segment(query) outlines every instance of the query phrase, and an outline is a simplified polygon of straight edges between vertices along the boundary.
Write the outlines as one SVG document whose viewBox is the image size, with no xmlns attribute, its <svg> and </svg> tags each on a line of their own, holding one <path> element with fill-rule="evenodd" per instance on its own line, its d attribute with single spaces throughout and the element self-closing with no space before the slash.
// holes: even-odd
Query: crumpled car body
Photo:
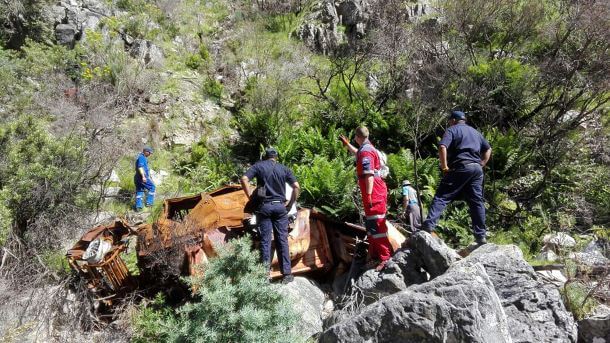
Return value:
<svg viewBox="0 0 610 343">
<path fill-rule="evenodd" d="M 140 286 L 176 284 L 182 276 L 192 275 L 201 271 L 197 265 L 217 256 L 218 248 L 232 239 L 250 234 L 256 247 L 259 243 L 256 225 L 250 225 L 252 214 L 243 212 L 248 200 L 240 186 L 227 186 L 212 192 L 165 200 L 162 213 L 158 220 L 153 224 L 142 225 L 135 230 L 137 237 L 137 253 Z M 293 274 L 298 275 L 310 275 L 333 276 L 341 274 L 348 270 L 354 255 L 357 241 L 365 240 L 366 230 L 358 225 L 335 221 L 312 209 L 302 208 L 297 211 L 296 219 L 290 224 L 289 237 L 289 248 Z M 406 238 L 392 227 L 389 232 L 390 240 L 396 251 Z M 274 250 L 270 276 L 274 278 L 281 277 L 277 255 Z M 85 235 L 90 240 L 94 234 L 104 231 L 95 227 Z M 70 263 L 79 269 L 78 255 L 69 255 L 74 261 Z M 82 239 L 77 245 L 82 249 L 87 241 Z"/>
</svg>

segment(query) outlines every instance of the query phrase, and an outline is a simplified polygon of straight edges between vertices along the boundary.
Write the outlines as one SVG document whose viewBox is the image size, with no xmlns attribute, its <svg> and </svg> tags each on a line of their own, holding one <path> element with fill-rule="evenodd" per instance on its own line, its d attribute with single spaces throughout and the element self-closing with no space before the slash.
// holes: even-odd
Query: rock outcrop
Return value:
<svg viewBox="0 0 610 343">
<path fill-rule="evenodd" d="M 300 336 L 307 338 L 315 336 L 322 332 L 323 328 L 322 313 L 324 309 L 325 301 L 325 295 L 318 284 L 304 277 L 295 277 L 294 281 L 288 284 L 280 286 L 279 290 L 283 295 L 287 297 L 292 305 L 293 309 L 298 313 L 299 319 L 295 328 Z"/>
<path fill-rule="evenodd" d="M 578 331 L 579 341 L 584 342 L 590 342 L 597 343 L 610 342 L 610 307 L 603 305 L 599 305 L 592 315 L 582 320 L 578 321 Z"/>
<path fill-rule="evenodd" d="M 427 283 L 410 287 L 406 290 L 386 297 L 366 307 L 357 315 L 342 321 L 326 330 L 320 338 L 320 342 L 474 342 L 511 342 L 505 314 L 491 282 L 480 264 L 472 266 L 460 264 L 452 268 L 446 273 Z"/>
<path fill-rule="evenodd" d="M 367 270 L 358 278 L 354 284 L 354 292 L 358 292 L 362 299 L 362 304 L 371 304 L 383 297 L 406 289 L 408 285 L 405 282 L 405 280 L 402 276 L 398 267 L 395 263 L 389 263 L 389 266 L 379 273 L 373 269 Z"/>
<path fill-rule="evenodd" d="M 455 250 L 450 248 L 438 237 L 432 235 L 424 231 L 419 231 L 411 236 L 409 243 L 419 254 L 423 262 L 425 268 L 432 278 L 436 277 L 444 273 L 452 264 L 460 259 L 460 257 Z"/>
<path fill-rule="evenodd" d="M 459 255 L 438 238 L 424 231 L 413 234 L 406 246 L 395 253 L 382 271 L 378 272 L 373 269 L 365 271 L 356 281 L 354 289 L 361 294 L 363 304 L 370 304 L 385 296 L 407 289 L 408 286 L 429 281 L 426 272 L 433 278 L 442 274 L 455 262 L 460 259 Z"/>
<path fill-rule="evenodd" d="M 319 0 L 295 32 L 296 36 L 306 44 L 312 50 L 325 54 L 329 54 L 343 42 L 353 42 L 362 38 L 370 31 L 380 25 L 375 13 L 383 3 L 377 0 Z M 417 20 L 428 14 L 435 13 L 433 7 L 429 5 L 430 0 L 410 1 L 405 6 L 406 18 L 411 21 Z"/>
<path fill-rule="evenodd" d="M 566 309 L 557 288 L 541 281 L 534 270 L 523 258 L 522 252 L 514 245 L 499 246 L 494 244 L 487 244 L 476 250 L 459 263 L 470 265 L 479 264 L 483 265 L 500 299 L 508 319 L 510 334 L 514 342 L 576 342 L 576 327 L 572 316 Z"/>
<path fill-rule="evenodd" d="M 87 29 L 95 29 L 102 18 L 106 16 L 112 15 L 112 11 L 101 0 L 84 0 L 80 1 L 70 0 L 61 0 L 56 5 L 50 6 L 46 14 L 47 19 L 52 25 L 55 31 L 55 37 L 58 44 L 73 46 L 76 40 L 83 38 Z"/>
<path fill-rule="evenodd" d="M 302 25 L 297 28 L 296 35 L 303 43 L 311 49 L 320 53 L 327 54 L 337 46 L 341 38 L 338 32 L 337 27 L 339 20 L 333 0 L 325 0 L 316 4 L 312 12 L 307 16 Z"/>
<path fill-rule="evenodd" d="M 557 287 L 542 280 L 524 259 L 518 247 L 489 244 L 480 247 L 462 260 L 439 239 L 421 231 L 410 238 L 408 249 L 401 249 L 382 272 L 367 271 L 356 281 L 356 285 L 367 297 L 358 298 L 364 304 L 353 313 L 344 310 L 334 314 L 320 340 L 324 342 L 403 342 L 407 341 L 430 342 L 576 342 L 577 334 L 574 320 L 563 304 Z M 415 270 L 426 270 L 432 279 L 428 282 L 409 272 Z"/>
</svg>

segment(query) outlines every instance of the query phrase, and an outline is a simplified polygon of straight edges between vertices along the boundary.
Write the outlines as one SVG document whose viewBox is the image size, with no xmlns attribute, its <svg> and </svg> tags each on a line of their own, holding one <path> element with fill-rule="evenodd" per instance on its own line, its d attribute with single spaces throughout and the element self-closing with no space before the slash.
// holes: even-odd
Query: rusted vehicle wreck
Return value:
<svg viewBox="0 0 610 343">
<path fill-rule="evenodd" d="M 248 200 L 240 186 L 228 186 L 212 192 L 165 200 L 160 218 L 153 225 L 147 224 L 132 228 L 123 221 L 117 221 L 111 225 L 94 227 L 84 235 L 67 254 L 71 267 L 86 280 L 89 289 L 103 297 L 109 297 L 139 287 L 157 286 L 179 283 L 179 277 L 191 275 L 197 272 L 196 265 L 216 256 L 218 247 L 237 237 L 252 235 L 254 244 L 259 244 L 252 214 L 243 212 Z M 312 209 L 300 208 L 290 226 L 289 245 L 293 271 L 294 275 L 310 275 L 314 277 L 334 277 L 348 271 L 355 252 L 357 241 L 365 239 L 366 233 L 363 227 L 349 223 L 334 221 Z M 137 279 L 130 274 L 121 258 L 130 237 L 137 236 L 137 263 L 140 274 Z M 391 244 L 396 250 L 406 238 L 392 227 L 389 232 Z M 271 268 L 271 278 L 280 277 L 278 261 L 275 252 Z"/>
</svg>

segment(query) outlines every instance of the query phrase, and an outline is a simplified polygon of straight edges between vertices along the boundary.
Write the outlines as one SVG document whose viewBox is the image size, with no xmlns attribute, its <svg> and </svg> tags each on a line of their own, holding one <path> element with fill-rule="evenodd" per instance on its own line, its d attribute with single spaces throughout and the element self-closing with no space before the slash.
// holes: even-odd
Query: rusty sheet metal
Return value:
<svg viewBox="0 0 610 343">
<path fill-rule="evenodd" d="M 178 282 L 180 276 L 193 275 L 200 269 L 194 267 L 216 256 L 218 248 L 232 239 L 246 235 L 253 235 L 255 246 L 259 245 L 258 237 L 248 223 L 252 215 L 243 212 L 248 200 L 240 186 L 227 186 L 212 192 L 165 200 L 160 218 L 153 224 L 140 225 L 137 230 L 137 254 L 140 273 L 139 281 L 143 284 L 162 286 L 166 282 Z M 299 275 L 315 273 L 324 274 L 332 270 L 335 275 L 341 274 L 349 267 L 356 249 L 356 242 L 366 237 L 366 231 L 362 226 L 332 220 L 314 210 L 299 208 L 295 222 L 290 224 L 289 249 L 293 273 Z M 68 253 L 70 265 L 87 279 L 91 288 L 104 288 L 109 291 L 131 287 L 133 281 L 120 257 L 120 253 L 124 248 L 123 238 L 135 232 L 124 222 L 119 221 L 112 225 L 96 227 L 87 232 Z M 101 263 L 92 265 L 80 260 L 88 244 L 101 235 L 112 235 L 114 247 Z M 406 238 L 393 227 L 389 227 L 389 235 L 393 247 L 396 251 Z M 274 248 L 270 277 L 275 278 L 280 277 L 278 258 Z"/>
<path fill-rule="evenodd" d="M 163 250 L 173 250 L 174 261 L 162 263 L 163 268 L 171 268 L 174 276 L 192 273 L 192 264 L 200 260 L 205 260 L 216 256 L 218 247 L 232 239 L 250 233 L 246 220 L 252 216 L 243 211 L 248 200 L 240 186 L 229 186 L 210 193 L 176 199 L 171 199 L 165 202 L 163 215 L 155 224 L 141 227 L 138 231 L 138 254 L 139 264 L 144 270 L 149 269 L 149 275 L 159 275 L 159 257 Z M 289 238 L 289 246 L 293 272 L 298 275 L 317 271 L 326 272 L 330 270 L 338 263 L 350 263 L 357 237 L 361 239 L 366 235 L 363 227 L 332 221 L 321 214 L 308 209 L 300 209 L 290 231 Z M 275 278 L 281 276 L 277 256 L 274 252 L 270 275 Z M 181 214 L 178 219 L 175 213 Z M 196 205 L 194 200 L 200 200 Z"/>
<path fill-rule="evenodd" d="M 135 232 L 126 222 L 120 220 L 108 225 L 101 225 L 94 228 L 85 233 L 81 238 L 66 254 L 70 267 L 87 281 L 87 287 L 94 293 L 105 296 L 110 294 L 124 291 L 130 289 L 134 286 L 134 281 L 120 255 L 127 247 L 126 242 L 126 238 Z M 99 263 L 90 263 L 82 259 L 83 255 L 89 246 L 90 243 L 99 238 L 107 240 L 112 243 L 112 248 Z"/>
</svg>

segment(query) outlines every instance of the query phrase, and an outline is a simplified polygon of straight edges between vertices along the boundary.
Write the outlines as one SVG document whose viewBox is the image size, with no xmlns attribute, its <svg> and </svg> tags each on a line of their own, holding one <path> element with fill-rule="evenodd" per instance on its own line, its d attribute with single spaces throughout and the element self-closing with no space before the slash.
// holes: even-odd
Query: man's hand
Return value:
<svg viewBox="0 0 610 343">
<path fill-rule="evenodd" d="M 372 198 L 372 194 L 368 194 L 368 205 L 369 209 L 373 207 Z"/>
<path fill-rule="evenodd" d="M 142 176 L 142 182 L 145 183 L 147 182 L 147 178 L 144 176 Z"/>
<path fill-rule="evenodd" d="M 340 135 L 339 138 L 342 142 L 344 146 L 347 146 L 349 144 L 349 140 L 343 135 Z"/>
<path fill-rule="evenodd" d="M 447 167 L 441 169 L 444 177 L 446 175 L 449 173 L 450 169 Z"/>
</svg>

